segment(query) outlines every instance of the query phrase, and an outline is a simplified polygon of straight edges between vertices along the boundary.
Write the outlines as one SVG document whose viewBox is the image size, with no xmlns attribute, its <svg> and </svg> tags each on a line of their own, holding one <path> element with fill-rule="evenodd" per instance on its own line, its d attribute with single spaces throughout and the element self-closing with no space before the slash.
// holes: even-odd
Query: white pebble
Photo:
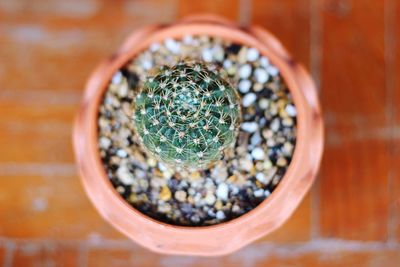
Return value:
<svg viewBox="0 0 400 267">
<path fill-rule="evenodd" d="M 241 124 L 241 127 L 244 131 L 252 133 L 258 130 L 258 126 L 257 122 L 245 122 Z"/>
<path fill-rule="evenodd" d="M 211 49 L 204 49 L 202 52 L 202 57 L 205 62 L 211 62 L 213 59 L 213 54 Z"/>
<path fill-rule="evenodd" d="M 193 43 L 193 37 L 190 35 L 185 35 L 183 38 L 183 43 L 189 45 Z"/>
<path fill-rule="evenodd" d="M 244 107 L 248 107 L 254 103 L 256 101 L 257 97 L 255 93 L 249 93 L 245 95 L 242 100 L 242 103 Z"/>
<path fill-rule="evenodd" d="M 171 51 L 171 52 L 175 54 L 179 53 L 180 49 L 180 44 L 176 41 L 173 39 L 169 38 L 165 40 L 165 45 L 167 49 Z"/>
<path fill-rule="evenodd" d="M 265 68 L 269 66 L 269 62 L 268 58 L 264 57 L 263 56 L 260 60 L 260 65 Z"/>
<path fill-rule="evenodd" d="M 213 195 L 215 194 L 210 193 L 206 195 L 205 202 L 209 205 L 213 205 L 215 203 L 216 199 L 217 198 Z"/>
<path fill-rule="evenodd" d="M 144 70 L 150 70 L 153 66 L 153 65 L 152 61 L 148 59 L 143 59 L 145 60 L 142 60 L 141 64 Z"/>
<path fill-rule="evenodd" d="M 222 61 L 224 58 L 224 53 L 225 53 L 223 48 L 220 46 L 215 46 L 213 49 L 213 58 L 217 61 Z"/>
<path fill-rule="evenodd" d="M 248 64 L 244 64 L 246 65 L 242 65 L 239 69 L 239 74 L 240 78 L 246 79 L 247 78 L 251 75 L 251 70 L 252 72 L 251 66 Z"/>
<path fill-rule="evenodd" d="M 127 96 L 129 91 L 128 85 L 126 82 L 124 83 L 118 87 L 118 95 L 121 97 L 125 97 Z"/>
<path fill-rule="evenodd" d="M 270 128 L 273 132 L 277 132 L 278 131 L 280 126 L 280 122 L 278 118 L 276 118 L 271 122 L 270 127 Z"/>
<path fill-rule="evenodd" d="M 264 195 L 264 190 L 263 189 L 259 189 L 255 191 L 254 192 L 254 196 L 256 197 L 260 197 Z"/>
<path fill-rule="evenodd" d="M 269 76 L 266 70 L 262 68 L 257 68 L 254 73 L 254 76 L 257 82 L 260 83 L 264 83 L 268 81 L 269 77 Z"/>
<path fill-rule="evenodd" d="M 255 176 L 258 181 L 264 184 L 266 184 L 267 180 L 266 181 L 266 177 L 264 173 L 260 172 L 261 173 L 257 173 L 256 176 Z"/>
<path fill-rule="evenodd" d="M 150 47 L 150 51 L 153 52 L 155 52 L 159 50 L 160 46 L 160 44 L 158 43 L 152 43 Z"/>
<path fill-rule="evenodd" d="M 124 158 L 128 155 L 126 151 L 122 149 L 119 149 L 116 153 L 117 156 L 121 158 Z"/>
<path fill-rule="evenodd" d="M 221 211 L 219 211 L 216 213 L 216 217 L 218 220 L 222 220 L 225 219 L 225 215 L 223 211 L 219 210 Z"/>
<path fill-rule="evenodd" d="M 263 98 L 263 100 L 262 98 L 259 102 L 259 107 L 262 109 L 267 109 L 269 105 L 269 103 L 268 99 Z"/>
<path fill-rule="evenodd" d="M 252 85 L 250 80 L 244 79 L 246 80 L 241 80 L 238 85 L 238 88 L 241 93 L 246 93 L 250 90 L 251 86 Z"/>
<path fill-rule="evenodd" d="M 262 139 L 259 133 L 260 132 L 255 132 L 257 133 L 254 133 L 250 140 L 251 144 L 255 146 L 259 145 L 261 143 Z"/>
<path fill-rule="evenodd" d="M 227 61 L 226 59 L 223 63 L 223 67 L 226 69 L 230 69 L 228 68 L 232 67 L 232 61 L 231 61 L 227 59 Z"/>
<path fill-rule="evenodd" d="M 296 108 L 292 105 L 290 104 L 286 106 L 285 109 L 285 110 L 290 117 L 295 117 L 297 114 Z"/>
<path fill-rule="evenodd" d="M 274 66 L 270 66 L 267 68 L 267 72 L 272 76 L 277 76 L 279 74 L 279 70 L 275 67 Z"/>
<path fill-rule="evenodd" d="M 134 181 L 134 179 L 133 175 L 132 175 L 126 165 L 121 165 L 117 170 L 116 174 L 119 180 L 125 185 L 132 185 Z"/>
<path fill-rule="evenodd" d="M 249 48 L 247 51 L 247 60 L 251 62 L 257 60 L 259 56 L 260 55 L 258 50 L 254 48 Z"/>
<path fill-rule="evenodd" d="M 265 158 L 265 153 L 263 149 L 258 147 L 254 149 L 251 153 L 252 157 L 256 160 L 261 160 Z"/>
<path fill-rule="evenodd" d="M 228 198 L 228 193 L 229 189 L 227 184 L 223 183 L 221 183 L 220 185 L 219 183 L 216 193 L 217 197 L 222 200 L 226 201 Z"/>
<path fill-rule="evenodd" d="M 122 81 L 123 76 L 121 72 L 119 71 L 117 71 L 113 76 L 111 81 L 113 85 L 114 84 L 120 84 Z"/>
<path fill-rule="evenodd" d="M 265 190 L 264 194 L 267 198 L 271 193 L 268 191 L 270 190 Z"/>
<path fill-rule="evenodd" d="M 105 137 L 101 137 L 100 140 L 100 147 L 104 149 L 108 149 L 111 144 L 111 140 L 109 138 Z"/>
</svg>

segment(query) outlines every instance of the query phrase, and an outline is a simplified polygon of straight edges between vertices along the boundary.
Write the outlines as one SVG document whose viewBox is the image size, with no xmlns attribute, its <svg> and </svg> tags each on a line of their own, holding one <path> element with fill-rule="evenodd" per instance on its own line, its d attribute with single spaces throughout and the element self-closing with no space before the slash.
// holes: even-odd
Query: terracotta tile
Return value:
<svg viewBox="0 0 400 267">
<path fill-rule="evenodd" d="M 80 266 L 79 259 L 79 245 L 69 244 L 67 245 L 58 243 L 50 242 L 18 242 L 13 249 L 13 253 L 12 262 L 11 266 L 21 266 L 28 267 L 45 266 L 68 267 L 75 267 Z"/>
<path fill-rule="evenodd" d="M 92 206 L 84 192 L 79 180 L 77 176 L 57 175 L 51 174 L 52 166 L 47 166 L 49 175 L 37 176 L 0 176 L 0 236 L 12 238 L 44 238 L 49 239 L 76 240 L 80 239 L 99 240 L 103 238 L 124 238 L 106 223 L 99 215 Z"/>
<path fill-rule="evenodd" d="M 386 92 L 385 88 L 384 47 L 384 2 L 378 1 L 353 1 L 351 5 L 346 1 L 321 1 L 323 23 L 322 104 L 325 113 L 327 141 L 321 172 L 320 212 L 321 236 L 328 237 L 362 240 L 387 240 L 388 206 L 388 174 L 389 166 L 387 125 L 385 110 Z"/>
<path fill-rule="evenodd" d="M 1 35 L 0 40 L 0 83 L 7 90 L 32 90 L 36 89 L 69 90 L 81 91 L 89 74 L 104 58 L 109 56 L 116 50 L 131 31 L 142 25 L 171 21 L 175 19 L 175 0 L 108 1 L 85 0 L 80 2 L 76 0 L 65 2 L 53 0 L 45 0 L 39 6 L 27 0 L 20 1 L 2 1 L 0 8 Z"/>
<path fill-rule="evenodd" d="M 291 55 L 298 61 L 307 66 L 309 66 L 310 56 L 310 16 L 310 0 L 299 0 L 295 1 L 289 0 L 272 1 L 258 0 L 252 0 L 252 18 L 251 22 L 264 27 L 273 33 L 282 43 L 288 50 Z"/>
<path fill-rule="evenodd" d="M 184 17 L 189 15 L 198 14 L 214 14 L 218 15 L 237 21 L 239 18 L 239 0 L 209 0 L 195 1 L 179 0 L 178 11 L 178 17 Z"/>
<path fill-rule="evenodd" d="M 398 163 L 400 160 L 400 86 L 400 78 L 398 74 L 400 73 L 400 2 L 393 0 L 389 2 L 393 8 L 389 14 L 389 20 L 392 24 L 388 25 L 389 28 L 388 33 L 389 46 L 388 51 L 395 57 L 390 57 L 388 65 L 389 77 L 389 90 L 391 97 L 389 98 L 389 114 L 392 125 L 392 141 L 390 147 L 390 152 L 392 156 L 390 177 L 391 179 L 391 210 L 392 212 L 391 225 L 393 233 L 392 239 L 400 243 L 400 166 Z"/>
<path fill-rule="evenodd" d="M 366 251 L 355 249 L 356 250 L 341 249 L 334 246 L 331 248 L 323 244 L 307 244 L 287 246 L 267 246 L 259 245 L 252 245 L 233 254 L 227 256 L 207 258 L 201 257 L 194 257 L 168 256 L 155 254 L 136 246 L 126 246 L 122 248 L 118 246 L 89 249 L 88 256 L 88 266 L 91 267 L 113 266 L 117 267 L 122 266 L 142 266 L 146 267 L 167 266 L 185 266 L 196 267 L 219 266 L 223 267 L 244 266 L 273 266 L 320 267 L 327 267 L 350 266 L 354 267 L 377 266 L 394 267 L 400 265 L 400 257 L 395 249 L 366 249 Z"/>
<path fill-rule="evenodd" d="M 4 266 L 6 262 L 6 251 L 5 242 L 0 241 L 0 262 L 1 266 Z"/>
<path fill-rule="evenodd" d="M 53 99 L 56 103 L 51 103 L 51 99 L 45 95 L 37 97 L 30 92 L 26 96 L 23 94 L 16 94 L 18 98 L 2 101 L 0 95 L 0 110 L 6 115 L 0 117 L 0 146 L 3 150 L 0 154 L 0 163 L 16 163 L 20 162 L 41 163 L 47 164 L 51 162 L 56 162 L 73 163 L 73 159 L 71 139 L 72 126 L 73 118 L 76 112 L 77 104 L 71 104 L 57 103 L 57 96 Z"/>
<path fill-rule="evenodd" d="M 271 242 L 283 243 L 298 242 L 307 241 L 310 239 L 311 213 L 311 198 L 310 193 L 308 193 L 294 213 L 289 219 L 288 221 L 283 224 L 280 228 L 268 235 L 264 237 L 257 241 L 258 243 Z"/>
</svg>

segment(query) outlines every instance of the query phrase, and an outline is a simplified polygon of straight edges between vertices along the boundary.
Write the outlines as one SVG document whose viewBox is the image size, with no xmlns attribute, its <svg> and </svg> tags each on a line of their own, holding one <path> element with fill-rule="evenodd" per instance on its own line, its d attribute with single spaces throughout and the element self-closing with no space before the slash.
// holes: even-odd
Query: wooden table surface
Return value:
<svg viewBox="0 0 400 267">
<path fill-rule="evenodd" d="M 138 0 L 134 1 L 68 0 L 0 0 L 0 266 L 145 266 L 272 266 L 353 266 L 400 267 L 400 12 L 400 0 L 196 0 Z M 326 124 L 326 140 L 324 157 L 318 180 L 290 220 L 276 232 L 230 256 L 210 259 L 156 255 L 132 243 L 102 220 L 89 202 L 83 191 L 76 171 L 71 144 L 71 125 L 80 100 L 85 81 L 94 67 L 117 48 L 130 31 L 149 23 L 171 21 L 196 12 L 214 12 L 239 22 L 244 25 L 252 23 L 262 25 L 274 33 L 297 59 L 309 69 L 318 85 Z"/>
</svg>

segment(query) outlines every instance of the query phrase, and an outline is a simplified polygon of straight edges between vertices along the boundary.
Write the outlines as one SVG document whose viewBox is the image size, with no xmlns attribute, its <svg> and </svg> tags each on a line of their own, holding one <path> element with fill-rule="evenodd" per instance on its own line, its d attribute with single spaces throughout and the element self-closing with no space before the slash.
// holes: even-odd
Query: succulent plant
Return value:
<svg viewBox="0 0 400 267">
<path fill-rule="evenodd" d="M 188 168 L 201 168 L 221 158 L 224 150 L 235 143 L 239 123 L 241 115 L 240 110 L 239 97 L 236 90 L 214 70 L 201 62 L 189 62 L 181 61 L 173 66 L 163 66 L 159 68 L 155 75 L 149 76 L 141 87 L 135 99 L 133 119 L 136 131 L 145 150 L 161 161 L 170 166 Z"/>
</svg>

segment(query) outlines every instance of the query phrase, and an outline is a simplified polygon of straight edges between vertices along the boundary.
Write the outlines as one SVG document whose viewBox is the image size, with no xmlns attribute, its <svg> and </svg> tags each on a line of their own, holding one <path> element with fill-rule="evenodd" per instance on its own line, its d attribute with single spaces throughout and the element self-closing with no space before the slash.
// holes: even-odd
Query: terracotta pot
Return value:
<svg viewBox="0 0 400 267">
<path fill-rule="evenodd" d="M 120 49 L 97 68 L 88 81 L 80 111 L 75 122 L 73 138 L 76 158 L 84 187 L 91 200 L 103 218 L 128 237 L 143 246 L 157 252 L 171 254 L 202 255 L 210 256 L 230 253 L 275 230 L 289 218 L 310 188 L 316 176 L 323 150 L 323 124 L 315 86 L 309 75 L 304 68 L 293 60 L 277 39 L 264 29 L 254 26 L 243 29 L 228 21 L 214 17 L 193 17 L 171 25 L 155 25 L 142 28 L 132 33 Z M 196 227 L 174 226 L 157 221 L 143 214 L 129 205 L 116 191 L 109 180 L 101 162 L 98 146 L 97 120 L 98 108 L 109 81 L 115 72 L 130 59 L 153 42 L 168 38 L 178 38 L 188 34 L 202 34 L 216 36 L 257 48 L 264 55 L 279 69 L 288 86 L 297 109 L 297 140 L 293 157 L 286 173 L 273 193 L 253 210 L 231 221 L 212 226 Z"/>
</svg>

